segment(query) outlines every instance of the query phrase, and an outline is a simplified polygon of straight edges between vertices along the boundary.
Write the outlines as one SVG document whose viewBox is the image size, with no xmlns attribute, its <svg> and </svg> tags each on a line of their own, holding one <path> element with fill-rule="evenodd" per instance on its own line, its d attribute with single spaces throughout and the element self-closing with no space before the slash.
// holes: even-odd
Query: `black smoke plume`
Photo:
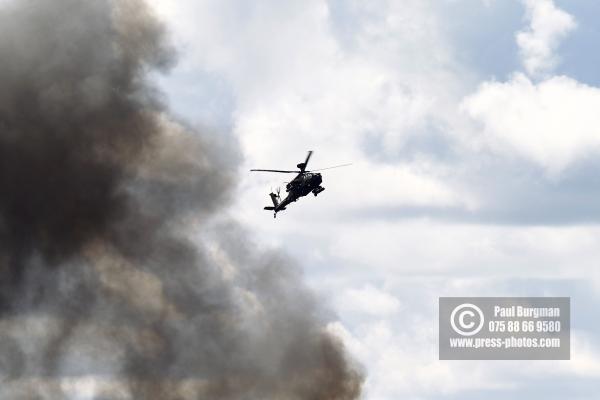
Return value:
<svg viewBox="0 0 600 400">
<path fill-rule="evenodd" d="M 165 40 L 165 30 L 142 0 L 16 0 L 0 3 L 0 399 L 358 399 L 363 376 L 347 358 L 339 341 L 326 331 L 324 313 L 306 288 L 293 261 L 276 252 L 255 250 L 246 232 L 219 212 L 234 191 L 236 152 L 226 140 L 190 128 L 171 117 L 150 77 L 172 65 L 174 53 Z"/>
</svg>

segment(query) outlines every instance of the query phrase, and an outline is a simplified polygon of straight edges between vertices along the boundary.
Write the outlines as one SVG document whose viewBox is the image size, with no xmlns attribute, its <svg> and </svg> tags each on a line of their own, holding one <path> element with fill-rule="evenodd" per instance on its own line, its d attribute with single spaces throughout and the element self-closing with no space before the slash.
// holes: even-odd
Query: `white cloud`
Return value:
<svg viewBox="0 0 600 400">
<path fill-rule="evenodd" d="M 432 322 L 437 317 L 434 305 L 438 296 L 484 295 L 498 295 L 498 278 L 490 279 L 460 289 L 461 284 L 452 278 L 440 280 L 423 277 L 411 282 L 404 278 L 403 289 L 399 287 L 397 296 L 405 301 L 406 305 L 396 317 L 377 320 L 366 318 L 352 328 L 340 322 L 333 323 L 328 326 L 329 331 L 342 338 L 349 351 L 367 367 L 366 398 L 382 400 L 404 398 L 417 398 L 421 399 L 438 398 L 450 395 L 460 399 L 462 393 L 470 392 L 473 398 L 483 397 L 487 394 L 494 398 L 506 398 L 510 394 L 528 390 L 533 382 L 538 386 L 542 381 L 550 391 L 554 387 L 552 382 L 559 380 L 561 386 L 572 384 L 577 385 L 599 378 L 598 348 L 592 339 L 593 334 L 572 330 L 571 361 L 548 360 L 490 361 L 438 361 L 436 327 Z M 410 293 L 405 287 L 421 286 Z M 506 295 L 520 295 L 510 288 Z M 423 303 L 423 309 L 415 309 L 415 304 Z M 532 398 L 543 398 L 543 393 Z M 419 299 L 412 298 L 418 292 Z"/>
<path fill-rule="evenodd" d="M 395 1 L 269 1 L 161 0 L 157 3 L 169 20 L 179 42 L 184 45 L 179 72 L 208 71 L 227 82 L 233 94 L 233 132 L 239 140 L 248 168 L 293 168 L 309 149 L 315 150 L 311 168 L 354 161 L 354 166 L 324 173 L 326 191 L 316 200 L 310 196 L 293 205 L 276 220 L 260 209 L 269 202 L 266 192 L 288 178 L 284 175 L 242 175 L 238 200 L 230 212 L 249 225 L 259 241 L 276 243 L 299 257 L 306 269 L 309 280 L 336 288 L 333 303 L 342 318 L 365 319 L 352 326 L 331 325 L 368 369 L 368 399 L 424 398 L 446 393 L 510 387 L 511 381 L 501 369 L 481 363 L 447 363 L 436 360 L 433 309 L 409 309 L 410 294 L 394 291 L 390 284 L 423 278 L 407 288 L 428 301 L 449 292 L 454 295 L 497 294 L 499 278 L 587 278 L 600 260 L 598 227 L 533 227 L 457 224 L 428 218 L 378 220 L 345 218 L 350 211 L 363 208 L 423 207 L 477 209 L 481 200 L 453 185 L 461 176 L 460 160 L 443 165 L 425 157 L 384 163 L 399 158 L 408 142 L 435 129 L 458 146 L 451 136 L 481 123 L 485 135 L 473 134 L 495 152 L 509 158 L 518 155 L 542 166 L 552 175 L 561 172 L 598 146 L 596 110 L 600 109 L 599 90 L 563 76 L 534 82 L 556 66 L 558 42 L 574 27 L 574 20 L 549 1 L 527 1 L 530 26 L 516 36 L 529 77 L 517 73 L 507 82 L 486 82 L 462 103 L 462 114 L 457 106 L 472 83 L 468 68 L 458 66 L 444 29 L 445 15 L 440 15 L 439 2 L 419 0 Z M 370 139 L 377 140 L 377 162 L 365 155 Z M 578 369 L 597 371 L 585 358 Z M 468 286 L 474 281 L 487 281 L 484 289 Z M 336 5 L 343 8 L 342 17 L 334 15 Z M 467 371 L 468 380 L 459 371 Z"/>
<path fill-rule="evenodd" d="M 235 99 L 235 131 L 250 162 L 284 161 L 309 149 L 319 150 L 333 159 L 338 155 L 355 156 L 362 153 L 366 134 L 376 135 L 384 152 L 394 156 L 409 138 L 423 133 L 432 125 L 445 125 L 457 101 L 465 72 L 455 62 L 440 26 L 441 17 L 433 2 L 420 0 L 363 2 L 355 1 L 343 2 L 299 1 L 231 2 L 182 0 L 177 6 L 167 0 L 157 2 L 160 12 L 170 20 L 178 41 L 184 45 L 183 69 L 209 70 L 222 75 L 231 85 Z M 338 33 L 347 22 L 353 25 L 348 32 Z M 350 21 L 337 17 L 335 12 L 344 12 Z"/>
<path fill-rule="evenodd" d="M 405 220 L 394 225 L 383 222 L 360 221 L 355 224 L 325 231 L 323 237 L 315 238 L 315 242 L 328 249 L 329 254 L 337 259 L 347 273 L 351 273 L 351 269 L 361 270 L 368 269 L 368 276 L 372 279 L 385 279 L 391 283 L 411 276 L 480 277 L 513 278 L 546 278 L 587 279 L 600 261 L 600 241 L 597 236 L 600 232 L 599 228 L 594 226 L 572 227 L 565 226 L 545 227 L 498 226 L 490 225 L 450 224 L 424 219 L 420 220 Z M 303 227 L 296 226 L 295 231 L 303 231 Z"/>
<path fill-rule="evenodd" d="M 328 325 L 329 331 L 341 337 L 351 353 L 367 367 L 369 372 L 365 387 L 366 399 L 391 400 L 401 398 L 436 398 L 441 395 L 458 393 L 465 391 L 500 389 L 511 388 L 512 384 L 498 373 L 495 368 L 484 367 L 482 362 L 464 361 L 445 362 L 437 360 L 436 337 L 430 318 L 407 317 L 399 326 L 393 326 L 388 320 L 370 321 L 351 331 L 339 322 Z M 469 375 L 469 380 L 463 377 Z"/>
<path fill-rule="evenodd" d="M 401 304 L 399 300 L 391 294 L 388 293 L 371 285 L 365 285 L 360 288 L 347 288 L 337 297 L 336 301 L 337 309 L 343 312 L 350 313 L 358 313 L 375 316 L 384 317 L 389 317 L 397 313 L 401 309 Z"/>
<path fill-rule="evenodd" d="M 600 149 L 600 89 L 580 83 L 566 76 L 556 76 L 538 83 L 533 82 L 523 74 L 517 73 L 507 82 L 486 82 L 481 85 L 477 92 L 467 97 L 462 103 L 462 107 L 470 117 L 481 123 L 489 146 L 509 156 L 516 153 L 540 165 L 551 175 L 556 175 L 575 162 Z"/>
<path fill-rule="evenodd" d="M 569 14 L 555 6 L 552 0 L 523 0 L 527 11 L 527 17 L 529 21 L 529 25 L 526 30 L 518 32 L 516 36 L 517 43 L 519 47 L 523 63 L 526 70 L 531 76 L 536 76 L 543 75 L 555 67 L 558 62 L 558 58 L 554 52 L 558 46 L 561 39 L 576 27 L 575 19 Z"/>
<path fill-rule="evenodd" d="M 363 208 L 375 208 L 413 206 L 475 208 L 478 201 L 468 193 L 462 192 L 445 183 L 443 175 L 436 176 L 436 172 L 429 170 L 419 170 L 418 165 L 404 166 L 380 165 L 367 163 L 335 175 L 335 184 L 332 188 L 332 196 L 341 199 L 337 202 L 350 208 L 359 204 Z M 348 194 L 353 194 L 349 198 Z"/>
<path fill-rule="evenodd" d="M 409 141 L 427 133 L 432 126 L 446 126 L 455 116 L 456 105 L 462 94 L 460 78 L 465 76 L 455 63 L 440 27 L 441 16 L 432 1 L 324 2 L 317 1 L 253 3 L 185 0 L 177 3 L 161 0 L 157 4 L 161 13 L 169 19 L 178 42 L 184 45 L 182 70 L 209 70 L 224 77 L 231 86 L 235 102 L 233 130 L 241 145 L 246 161 L 244 168 L 291 168 L 304 157 L 306 149 L 316 150 L 310 168 L 316 168 L 353 161 L 354 167 L 324 173 L 326 191 L 322 196 L 337 200 L 319 203 L 318 210 L 324 216 L 353 207 L 381 208 L 398 206 L 473 207 L 477 202 L 471 196 L 445 182 L 445 172 L 423 162 L 388 165 L 374 162 L 365 156 L 365 142 L 377 142 L 377 150 L 394 159 Z M 256 210 L 257 201 L 267 201 L 268 188 L 280 186 L 289 176 L 249 174 L 243 176 L 242 189 L 235 212 L 245 216 L 255 215 L 253 225 L 265 216 L 246 209 Z M 348 23 L 335 16 L 337 6 L 351 18 L 352 30 L 340 33 L 338 25 Z M 302 199 L 304 209 L 311 199 Z"/>
<path fill-rule="evenodd" d="M 526 8 L 526 14 L 530 24 L 526 30 L 518 32 L 516 36 L 525 70 L 529 75 L 516 71 L 507 82 L 490 81 L 482 82 L 475 93 L 464 98 L 461 104 L 461 110 L 479 125 L 475 130 L 484 130 L 471 136 L 471 144 L 475 143 L 509 159 L 516 156 L 526 159 L 543 168 L 549 178 L 556 179 L 569 167 L 600 150 L 600 115 L 597 110 L 600 106 L 600 88 L 583 84 L 568 76 L 551 76 L 551 72 L 558 62 L 558 57 L 555 53 L 560 42 L 576 25 L 574 17 L 555 6 L 552 0 L 523 0 Z"/>
<path fill-rule="evenodd" d="M 531 362 L 529 368 L 527 368 L 527 374 L 532 377 L 535 377 L 541 373 L 545 373 L 586 378 L 600 378 L 600 354 L 589 334 L 583 331 L 577 330 L 573 328 L 578 323 L 572 319 L 571 326 L 570 341 L 571 353 L 570 360 L 550 363 L 546 365 L 542 365 Z"/>
</svg>

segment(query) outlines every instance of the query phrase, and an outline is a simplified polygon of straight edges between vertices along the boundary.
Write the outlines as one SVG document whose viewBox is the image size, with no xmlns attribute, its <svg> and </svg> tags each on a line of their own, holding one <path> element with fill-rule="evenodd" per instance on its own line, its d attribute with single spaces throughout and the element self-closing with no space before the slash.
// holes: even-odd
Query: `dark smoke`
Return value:
<svg viewBox="0 0 600 400">
<path fill-rule="evenodd" d="M 174 53 L 165 40 L 164 28 L 141 0 L 18 0 L 0 4 L 0 399 L 358 399 L 363 376 L 347 358 L 340 342 L 325 330 L 324 313 L 302 283 L 297 267 L 281 253 L 255 250 L 244 231 L 219 213 L 234 191 L 236 152 L 228 141 L 190 129 L 170 116 L 149 76 L 155 71 L 163 71 L 173 64 Z"/>
</svg>

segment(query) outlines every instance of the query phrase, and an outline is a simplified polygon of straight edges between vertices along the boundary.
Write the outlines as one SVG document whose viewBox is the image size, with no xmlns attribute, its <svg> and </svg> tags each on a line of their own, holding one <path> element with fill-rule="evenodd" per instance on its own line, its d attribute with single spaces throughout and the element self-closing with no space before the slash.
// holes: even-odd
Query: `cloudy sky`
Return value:
<svg viewBox="0 0 600 400">
<path fill-rule="evenodd" d="M 302 263 L 306 279 L 332 311 L 330 329 L 340 335 L 368 373 L 365 399 L 595 399 L 600 378 L 600 324 L 596 319 L 600 305 L 600 135 L 599 3 L 589 0 L 414 0 L 382 1 L 334 0 L 325 1 L 157 0 L 156 9 L 166 21 L 180 53 L 179 64 L 170 74 L 159 78 L 172 109 L 187 120 L 238 141 L 241 157 L 239 189 L 228 212 L 247 226 L 261 246 L 283 248 Z M 570 296 L 572 304 L 572 359 L 568 361 L 437 361 L 437 301 L 440 296 L 480 296 Z M 269 204 L 268 190 L 283 184 L 287 175 L 249 174 L 248 168 L 292 168 L 304 158 L 307 150 L 315 150 L 311 168 L 353 162 L 353 166 L 323 173 L 326 190 L 316 200 L 312 195 L 294 204 L 275 220 L 262 207 Z"/>
</svg>

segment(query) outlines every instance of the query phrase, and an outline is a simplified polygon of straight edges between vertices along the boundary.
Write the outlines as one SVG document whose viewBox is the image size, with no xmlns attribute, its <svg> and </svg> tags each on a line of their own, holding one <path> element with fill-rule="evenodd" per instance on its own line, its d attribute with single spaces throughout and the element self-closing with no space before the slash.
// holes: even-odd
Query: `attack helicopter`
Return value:
<svg viewBox="0 0 600 400">
<path fill-rule="evenodd" d="M 271 192 L 269 195 L 274 206 L 267 206 L 263 209 L 274 212 L 274 218 L 276 218 L 278 212 L 285 210 L 290 203 L 295 202 L 301 197 L 305 196 L 312 192 L 315 197 L 326 189 L 321 185 L 322 181 L 322 175 L 316 172 L 336 168 L 348 166 L 352 163 L 338 165 L 330 167 L 313 170 L 305 170 L 314 151 L 308 151 L 306 159 L 297 165 L 298 170 L 253 169 L 249 171 L 254 172 L 294 173 L 296 177 L 286 184 L 286 192 L 289 194 L 281 201 L 280 188 L 277 189 L 277 193 Z"/>
</svg>

